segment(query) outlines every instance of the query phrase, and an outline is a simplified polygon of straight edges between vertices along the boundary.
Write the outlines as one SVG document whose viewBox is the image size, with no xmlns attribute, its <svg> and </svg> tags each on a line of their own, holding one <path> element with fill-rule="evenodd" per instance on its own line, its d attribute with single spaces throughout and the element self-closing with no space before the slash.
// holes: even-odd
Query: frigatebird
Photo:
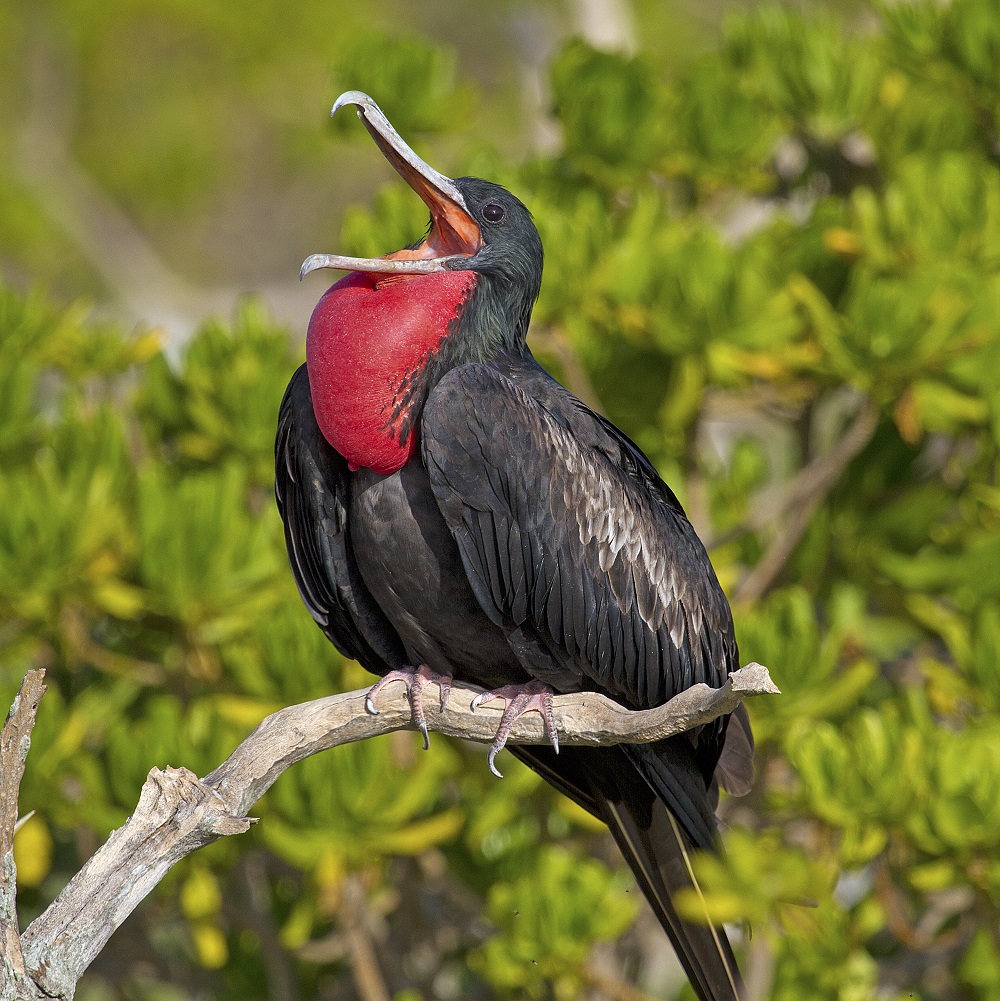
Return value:
<svg viewBox="0 0 1000 1001">
<path fill-rule="evenodd" d="M 452 677 L 487 689 L 477 702 L 500 696 L 508 701 L 488 760 L 491 768 L 515 717 L 526 711 L 542 712 L 553 746 L 514 746 L 512 753 L 608 826 L 703 1001 L 731 1001 L 742 994 L 740 975 L 724 929 L 682 920 L 672 899 L 679 888 L 692 885 L 691 848 L 716 849 L 717 830 L 713 807 L 719 784 L 733 792 L 747 791 L 753 742 L 743 712 L 655 744 L 559 749 L 551 712 L 551 694 L 597 690 L 631 709 L 654 708 L 697 682 L 719 687 L 739 663 L 730 609 L 707 555 L 676 497 L 644 454 L 625 434 L 562 387 L 535 360 L 525 341 L 542 276 L 543 248 L 530 214 L 520 200 L 497 184 L 471 177 L 449 179 L 428 166 L 406 145 L 370 96 L 348 91 L 332 110 L 351 105 L 387 159 L 429 207 L 431 220 L 425 239 L 378 259 L 315 255 L 305 261 L 301 274 L 325 267 L 350 271 L 322 296 L 309 322 L 305 363 L 291 378 L 280 411 L 276 448 L 276 493 L 292 569 L 306 607 L 336 648 L 382 678 L 369 693 L 369 712 L 386 681 L 406 680 L 415 719 L 427 737 L 421 691 L 437 679 L 444 700 Z"/>
</svg>

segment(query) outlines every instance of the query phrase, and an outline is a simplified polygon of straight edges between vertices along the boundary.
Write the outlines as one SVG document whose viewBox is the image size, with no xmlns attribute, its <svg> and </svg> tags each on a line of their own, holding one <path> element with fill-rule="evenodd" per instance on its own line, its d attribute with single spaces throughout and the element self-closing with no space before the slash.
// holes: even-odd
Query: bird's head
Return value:
<svg viewBox="0 0 1000 1001">
<path fill-rule="evenodd" d="M 374 100 L 364 93 L 353 90 L 338 97 L 331 114 L 348 105 L 356 105 L 358 116 L 388 161 L 430 209 L 430 223 L 425 239 L 379 258 L 359 258 L 321 254 L 311 255 L 302 265 L 300 278 L 321 267 L 367 273 L 380 287 L 400 278 L 471 271 L 475 276 L 459 318 L 459 339 L 482 341 L 482 347 L 517 347 L 524 344 L 532 307 L 540 289 L 543 257 L 541 242 L 530 213 L 521 201 L 501 186 L 475 177 L 449 179 L 428 165 L 403 141 Z"/>
<path fill-rule="evenodd" d="M 450 368 L 470 362 L 487 361 L 501 352 L 523 352 L 531 311 L 540 287 L 543 249 L 529 212 L 519 200 L 498 185 L 470 177 L 451 180 L 429 167 L 406 145 L 371 98 L 357 91 L 340 96 L 332 111 L 350 103 L 384 155 L 430 210 L 430 223 L 425 239 L 376 259 L 314 254 L 303 263 L 302 276 L 320 267 L 353 272 L 328 289 L 312 313 L 306 340 L 306 355 L 314 412 L 325 439 L 355 468 L 366 467 L 385 474 L 399 469 L 414 455 L 422 409 L 432 387 Z"/>
</svg>

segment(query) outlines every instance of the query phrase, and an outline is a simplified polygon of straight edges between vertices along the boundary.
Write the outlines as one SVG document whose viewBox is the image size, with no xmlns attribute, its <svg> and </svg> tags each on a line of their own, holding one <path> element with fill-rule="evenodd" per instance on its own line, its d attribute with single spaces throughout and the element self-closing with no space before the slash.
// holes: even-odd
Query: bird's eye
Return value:
<svg viewBox="0 0 1000 1001">
<path fill-rule="evenodd" d="M 496 203 L 489 203 L 482 210 L 483 217 L 488 221 L 494 223 L 502 221 L 505 215 L 505 210 L 503 206 Z"/>
</svg>

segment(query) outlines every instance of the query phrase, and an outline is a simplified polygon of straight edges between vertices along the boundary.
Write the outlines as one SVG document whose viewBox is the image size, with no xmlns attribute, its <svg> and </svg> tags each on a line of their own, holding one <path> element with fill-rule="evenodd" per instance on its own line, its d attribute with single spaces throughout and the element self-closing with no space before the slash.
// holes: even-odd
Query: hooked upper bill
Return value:
<svg viewBox="0 0 1000 1001">
<path fill-rule="evenodd" d="M 300 278 L 319 268 L 403 274 L 422 274 L 461 269 L 462 262 L 478 252 L 483 242 L 480 228 L 469 212 L 464 197 L 454 182 L 429 166 L 406 144 L 371 97 L 359 91 L 347 91 L 338 98 L 331 111 L 331 116 L 346 105 L 356 105 L 358 116 L 388 161 L 427 205 L 431 214 L 431 225 L 427 238 L 414 248 L 400 250 L 379 258 L 358 258 L 334 255 L 316 254 L 306 259 L 300 271 Z"/>
</svg>

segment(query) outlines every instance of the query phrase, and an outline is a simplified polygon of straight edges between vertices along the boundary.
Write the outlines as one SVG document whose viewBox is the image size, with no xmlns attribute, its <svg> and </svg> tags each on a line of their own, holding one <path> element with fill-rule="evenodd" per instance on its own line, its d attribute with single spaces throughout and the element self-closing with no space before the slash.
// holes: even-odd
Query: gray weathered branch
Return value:
<svg viewBox="0 0 1000 1001">
<path fill-rule="evenodd" d="M 16 906 L 16 875 L 13 851 L 14 834 L 17 825 L 18 793 L 39 703 L 45 691 L 43 670 L 33 670 L 26 675 L 12 705 L 0 735 L 0 998 L 6 1001 L 20 989 L 29 986 L 18 930 Z"/>
<path fill-rule="evenodd" d="M 184 768 L 152 769 L 144 786 L 135 813 L 84 866 L 47 910 L 30 925 L 17 944 L 16 921 L 4 944 L 0 1001 L 72 997 L 79 978 L 130 913 L 179 859 L 223 836 L 247 831 L 253 821 L 246 814 L 287 767 L 319 751 L 392 731 L 415 728 L 403 684 L 386 689 L 378 696 L 378 716 L 365 711 L 365 690 L 332 696 L 283 709 L 266 718 L 225 762 L 202 780 Z M 705 723 L 732 711 L 747 696 L 778 692 L 764 667 L 752 664 L 734 673 L 720 690 L 697 684 L 659 708 L 634 713 L 597 694 L 558 695 L 553 701 L 562 746 L 652 742 Z M 444 711 L 432 696 L 425 699 L 427 725 L 434 732 L 485 742 L 493 740 L 502 707 L 491 703 L 473 711 L 470 704 L 478 691 L 456 684 Z M 515 722 L 509 743 L 546 744 L 541 717 L 531 713 Z M 16 790 L 20 779 L 3 757 L 4 820 L 16 814 Z M 8 735 L 9 720 L 3 734 L 4 754 L 12 742 L 22 746 L 26 739 L 23 722 Z M 11 809 L 6 792 L 13 782 L 14 805 Z M 20 950 L 26 974 L 18 976 Z"/>
</svg>

